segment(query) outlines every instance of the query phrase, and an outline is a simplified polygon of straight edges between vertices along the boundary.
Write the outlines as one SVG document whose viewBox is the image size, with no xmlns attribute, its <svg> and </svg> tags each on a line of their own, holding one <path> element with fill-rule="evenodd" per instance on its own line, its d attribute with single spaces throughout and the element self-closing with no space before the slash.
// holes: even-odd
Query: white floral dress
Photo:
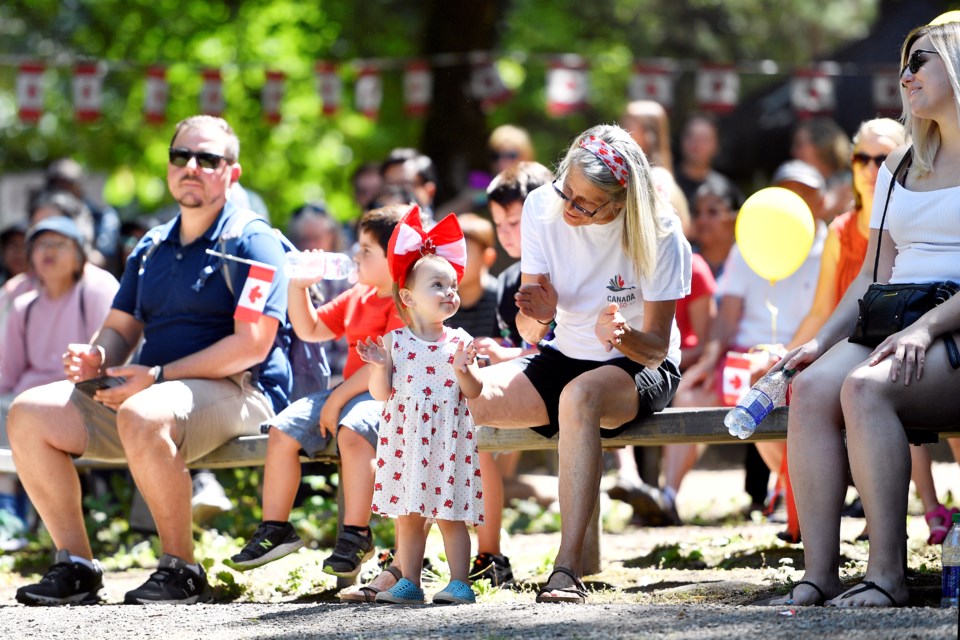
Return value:
<svg viewBox="0 0 960 640">
<path fill-rule="evenodd" d="M 420 340 L 405 327 L 392 332 L 392 387 L 390 397 L 385 403 L 380 422 L 376 474 L 372 509 L 374 513 L 389 515 L 421 514 L 428 518 L 482 524 L 483 506 L 477 445 L 473 420 L 459 386 L 453 366 L 454 356 L 461 341 L 469 342 L 470 336 L 461 329 L 446 328 L 437 343 Z"/>
</svg>

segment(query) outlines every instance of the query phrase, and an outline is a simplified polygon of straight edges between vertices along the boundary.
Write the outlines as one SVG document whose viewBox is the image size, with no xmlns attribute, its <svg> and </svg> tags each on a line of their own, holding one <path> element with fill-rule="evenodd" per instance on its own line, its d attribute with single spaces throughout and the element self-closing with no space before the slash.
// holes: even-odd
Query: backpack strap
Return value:
<svg viewBox="0 0 960 640">
<path fill-rule="evenodd" d="M 140 257 L 140 263 L 137 276 L 138 280 L 135 300 L 134 315 L 135 319 L 142 323 L 145 322 L 142 310 L 142 294 L 144 275 L 148 259 L 150 258 L 157 249 L 162 240 L 170 231 L 175 223 L 176 218 L 165 224 L 155 227 L 146 234 L 145 239 L 149 241 L 150 245 L 144 250 Z"/>
</svg>

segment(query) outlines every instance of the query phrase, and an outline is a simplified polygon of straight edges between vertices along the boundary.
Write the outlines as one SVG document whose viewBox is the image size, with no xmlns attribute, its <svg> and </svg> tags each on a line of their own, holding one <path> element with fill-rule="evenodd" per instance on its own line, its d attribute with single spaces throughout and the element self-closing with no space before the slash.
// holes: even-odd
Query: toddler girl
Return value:
<svg viewBox="0 0 960 640">
<path fill-rule="evenodd" d="M 373 366 L 369 389 L 374 398 L 385 401 L 379 434 L 372 512 L 397 516 L 397 559 L 404 577 L 393 587 L 376 595 L 376 601 L 403 604 L 422 604 L 425 598 L 419 583 L 426 539 L 425 519 L 434 519 L 442 532 L 452 582 L 434 596 L 433 603 L 473 603 L 475 595 L 467 582 L 470 547 L 467 523 L 482 524 L 482 493 L 474 424 L 465 400 L 479 395 L 483 387 L 477 376 L 476 351 L 468 334 L 443 325 L 459 309 L 458 283 L 463 274 L 466 252 L 465 242 L 455 216 L 449 214 L 427 234 L 423 232 L 415 210 L 395 228 L 387 253 L 394 284 L 395 301 L 406 326 L 388 333 L 379 339 L 356 344 L 361 358 Z"/>
</svg>

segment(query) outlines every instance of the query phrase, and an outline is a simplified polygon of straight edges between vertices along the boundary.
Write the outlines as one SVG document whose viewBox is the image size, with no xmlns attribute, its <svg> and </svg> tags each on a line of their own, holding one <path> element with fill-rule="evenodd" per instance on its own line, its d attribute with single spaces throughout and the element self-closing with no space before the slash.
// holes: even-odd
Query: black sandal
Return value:
<svg viewBox="0 0 960 640">
<path fill-rule="evenodd" d="M 892 607 L 898 608 L 904 606 L 896 601 L 891 594 L 874 582 L 865 580 L 858 584 L 859 588 L 855 587 L 838 597 L 842 600 L 861 593 L 872 590 L 880 593 L 890 601 Z"/>
<path fill-rule="evenodd" d="M 544 587 L 539 591 L 536 597 L 536 603 L 571 603 L 582 604 L 586 602 L 587 592 L 584 583 L 573 572 L 566 568 L 556 565 L 547 580 Z M 566 575 L 573 580 L 575 586 L 562 588 L 550 588 L 546 586 L 557 572 Z M 554 592 L 561 594 L 554 596 L 548 595 Z"/>
<path fill-rule="evenodd" d="M 819 586 L 812 582 L 807 580 L 801 580 L 794 584 L 789 593 L 789 599 L 784 603 L 788 605 L 794 605 L 793 597 L 794 591 L 797 586 L 804 585 L 808 586 L 815 590 L 818 593 L 819 597 L 816 601 L 804 606 L 823 606 L 828 598 L 824 592 Z"/>
<path fill-rule="evenodd" d="M 345 591 L 339 594 L 339 598 L 341 602 L 371 603 L 375 601 L 376 595 L 382 590 L 367 584 L 360 587 L 352 591 Z M 392 566 L 389 566 L 383 569 L 383 573 L 390 573 L 398 583 L 402 576 L 400 570 Z"/>
</svg>

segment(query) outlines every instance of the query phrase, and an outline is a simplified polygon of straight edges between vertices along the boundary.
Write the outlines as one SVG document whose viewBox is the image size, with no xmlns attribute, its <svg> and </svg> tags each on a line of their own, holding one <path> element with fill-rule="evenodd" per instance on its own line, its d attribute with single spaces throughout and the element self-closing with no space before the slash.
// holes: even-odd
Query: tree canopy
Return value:
<svg viewBox="0 0 960 640">
<path fill-rule="evenodd" d="M 483 0 L 470 3 L 405 0 L 371 0 L 361 4 L 323 0 L 307 3 L 291 0 L 228 0 L 217 3 L 185 3 L 175 0 L 18 0 L 0 5 L 0 34 L 5 64 L 0 64 L 0 172 L 39 168 L 55 157 L 71 155 L 91 169 L 111 174 L 107 197 L 124 211 L 149 212 L 164 203 L 166 150 L 173 122 L 197 112 L 202 67 L 222 69 L 227 119 L 240 135 L 245 184 L 261 194 L 280 223 L 289 211 L 304 201 L 322 199 L 343 218 L 355 215 L 349 189 L 350 174 L 361 162 L 379 160 L 394 146 L 422 147 L 443 165 L 458 163 L 485 170 L 483 142 L 491 127 L 510 121 L 531 130 L 541 160 L 550 165 L 575 133 L 596 122 L 615 120 L 622 108 L 633 59 L 652 56 L 716 62 L 769 59 L 792 66 L 823 56 L 843 43 L 866 35 L 877 13 L 878 0 L 823 3 L 800 0 Z M 474 100 L 463 95 L 463 76 L 452 69 L 436 75 L 435 94 L 450 90 L 456 97 L 436 106 L 424 120 L 404 115 L 401 80 L 402 60 L 427 54 L 494 50 L 503 79 L 516 94 L 510 101 L 485 114 Z M 375 58 L 385 63 L 383 104 L 378 121 L 371 121 L 352 109 L 353 66 L 343 65 L 344 107 L 333 117 L 322 116 L 314 72 L 317 59 L 345 61 Z M 549 54 L 576 53 L 590 61 L 591 105 L 584 113 L 557 120 L 544 114 L 544 75 Z M 108 64 L 102 118 L 91 125 L 73 121 L 70 66 L 79 59 L 102 59 Z M 43 60 L 49 66 L 45 116 L 35 125 L 20 124 L 15 109 L 16 62 L 23 56 Z M 165 125 L 146 125 L 143 114 L 146 67 L 165 64 L 171 89 Z M 269 68 L 287 74 L 281 122 L 273 126 L 264 121 L 259 97 Z M 690 105 L 690 87 L 680 84 L 680 108 Z M 743 93 L 771 79 L 760 77 L 745 82 Z"/>
</svg>

